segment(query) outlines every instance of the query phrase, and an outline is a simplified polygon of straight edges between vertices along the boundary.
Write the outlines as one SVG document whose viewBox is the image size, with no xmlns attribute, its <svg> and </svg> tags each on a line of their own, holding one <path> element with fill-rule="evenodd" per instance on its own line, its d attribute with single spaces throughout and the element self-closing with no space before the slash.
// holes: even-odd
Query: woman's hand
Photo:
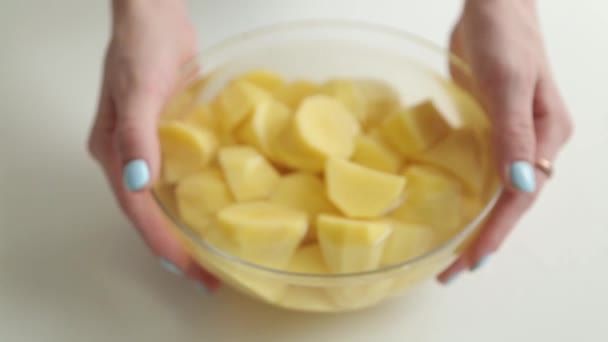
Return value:
<svg viewBox="0 0 608 342">
<path fill-rule="evenodd" d="M 454 70 L 452 74 L 456 81 L 477 95 L 491 117 L 495 150 L 497 155 L 497 166 L 506 188 L 478 237 L 467 251 L 439 276 L 439 280 L 446 283 L 465 268 L 476 270 L 497 249 L 527 209 L 531 206 L 549 175 L 537 165 L 542 159 L 552 163 L 572 133 L 573 128 L 570 116 L 552 76 L 539 27 L 534 0 L 467 0 L 461 18 L 454 28 L 451 40 L 451 50 L 471 66 L 473 82 Z"/>
<path fill-rule="evenodd" d="M 182 1 L 166 0 L 115 0 L 112 7 L 114 20 L 111 40 L 107 50 L 103 82 L 95 121 L 89 140 L 89 148 L 92 155 L 101 164 L 122 209 L 138 229 L 142 236 L 167 269 L 178 274 L 184 274 L 212 289 L 219 285 L 218 281 L 198 266 L 182 248 L 179 242 L 167 228 L 167 222 L 150 192 L 150 186 L 159 174 L 160 162 L 159 143 L 157 137 L 157 124 L 161 110 L 173 91 L 180 86 L 177 81 L 183 78 L 183 67 L 193 60 L 197 52 L 196 37 Z"/>
</svg>

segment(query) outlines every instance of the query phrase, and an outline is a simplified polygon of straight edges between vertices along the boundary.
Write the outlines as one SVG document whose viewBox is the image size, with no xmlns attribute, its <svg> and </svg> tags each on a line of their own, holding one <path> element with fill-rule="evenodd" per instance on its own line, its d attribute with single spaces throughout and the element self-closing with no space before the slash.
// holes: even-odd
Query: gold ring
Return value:
<svg viewBox="0 0 608 342">
<path fill-rule="evenodd" d="M 553 173 L 553 167 L 552 163 L 548 160 L 543 158 L 540 158 L 536 160 L 535 165 L 538 169 L 544 173 L 547 177 L 551 177 Z"/>
</svg>

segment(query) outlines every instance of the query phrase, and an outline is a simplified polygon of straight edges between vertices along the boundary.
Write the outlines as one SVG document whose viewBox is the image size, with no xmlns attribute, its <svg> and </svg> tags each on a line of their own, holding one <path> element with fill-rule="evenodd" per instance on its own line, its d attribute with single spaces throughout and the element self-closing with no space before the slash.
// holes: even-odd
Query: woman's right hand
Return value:
<svg viewBox="0 0 608 342">
<path fill-rule="evenodd" d="M 196 36 L 183 2 L 172 0 L 116 0 L 112 2 L 113 20 L 112 36 L 106 54 L 103 80 L 96 118 L 89 139 L 89 150 L 102 167 L 122 210 L 134 224 L 143 238 L 160 259 L 162 265 L 173 273 L 183 274 L 211 289 L 219 287 L 219 281 L 201 268 L 189 256 L 177 239 L 167 228 L 168 223 L 152 195 L 150 187 L 158 177 L 160 168 L 160 150 L 157 135 L 157 124 L 161 110 L 174 90 L 184 85 L 177 82 L 183 78 L 183 67 L 193 61 L 197 53 Z M 198 71 L 192 68 L 192 76 Z"/>
</svg>

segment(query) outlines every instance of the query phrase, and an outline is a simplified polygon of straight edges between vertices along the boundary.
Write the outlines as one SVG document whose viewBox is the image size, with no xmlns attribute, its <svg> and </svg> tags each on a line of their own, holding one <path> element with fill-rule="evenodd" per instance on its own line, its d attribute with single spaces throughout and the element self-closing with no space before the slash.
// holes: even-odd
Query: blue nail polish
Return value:
<svg viewBox="0 0 608 342">
<path fill-rule="evenodd" d="M 517 188 L 522 191 L 527 192 L 534 192 L 536 188 L 536 184 L 535 175 L 534 169 L 531 164 L 525 161 L 516 161 L 511 165 L 510 172 L 510 176 L 512 184 Z"/>
<path fill-rule="evenodd" d="M 489 260 L 490 255 L 485 255 L 487 256 L 482 257 L 472 268 L 471 270 L 473 271 L 477 270 L 482 267 L 486 262 L 487 264 L 488 258 Z"/>
<path fill-rule="evenodd" d="M 143 189 L 148 183 L 150 179 L 150 172 L 146 161 L 139 159 L 130 161 L 126 164 L 123 170 L 123 176 L 125 185 L 129 191 L 137 191 Z"/>
<path fill-rule="evenodd" d="M 182 271 L 179 268 L 169 261 L 161 258 L 160 261 L 161 266 L 166 270 L 171 273 L 176 274 L 174 275 L 180 276 L 182 275 Z"/>
<path fill-rule="evenodd" d="M 454 282 L 453 281 L 460 275 L 460 272 L 457 272 L 452 274 L 444 281 L 445 286 L 450 284 Z"/>
<path fill-rule="evenodd" d="M 208 288 L 203 285 L 199 283 L 195 283 L 195 289 L 200 293 L 206 296 L 211 294 L 211 293 Z"/>
</svg>

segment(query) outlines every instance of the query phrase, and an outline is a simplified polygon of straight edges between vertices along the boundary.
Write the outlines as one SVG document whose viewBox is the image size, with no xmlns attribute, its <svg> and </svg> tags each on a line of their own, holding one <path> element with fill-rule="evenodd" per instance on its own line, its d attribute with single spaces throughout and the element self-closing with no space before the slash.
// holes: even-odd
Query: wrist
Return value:
<svg viewBox="0 0 608 342">
<path fill-rule="evenodd" d="M 144 18 L 152 14 L 163 13 L 185 13 L 187 12 L 185 0 L 111 0 L 113 25 L 115 26 L 125 21 L 129 21 L 135 18 Z"/>
<path fill-rule="evenodd" d="M 537 2 L 536 0 L 465 0 L 465 6 L 473 6 L 486 5 L 490 5 L 497 2 L 503 2 L 520 5 L 526 5 L 535 6 Z"/>
</svg>

